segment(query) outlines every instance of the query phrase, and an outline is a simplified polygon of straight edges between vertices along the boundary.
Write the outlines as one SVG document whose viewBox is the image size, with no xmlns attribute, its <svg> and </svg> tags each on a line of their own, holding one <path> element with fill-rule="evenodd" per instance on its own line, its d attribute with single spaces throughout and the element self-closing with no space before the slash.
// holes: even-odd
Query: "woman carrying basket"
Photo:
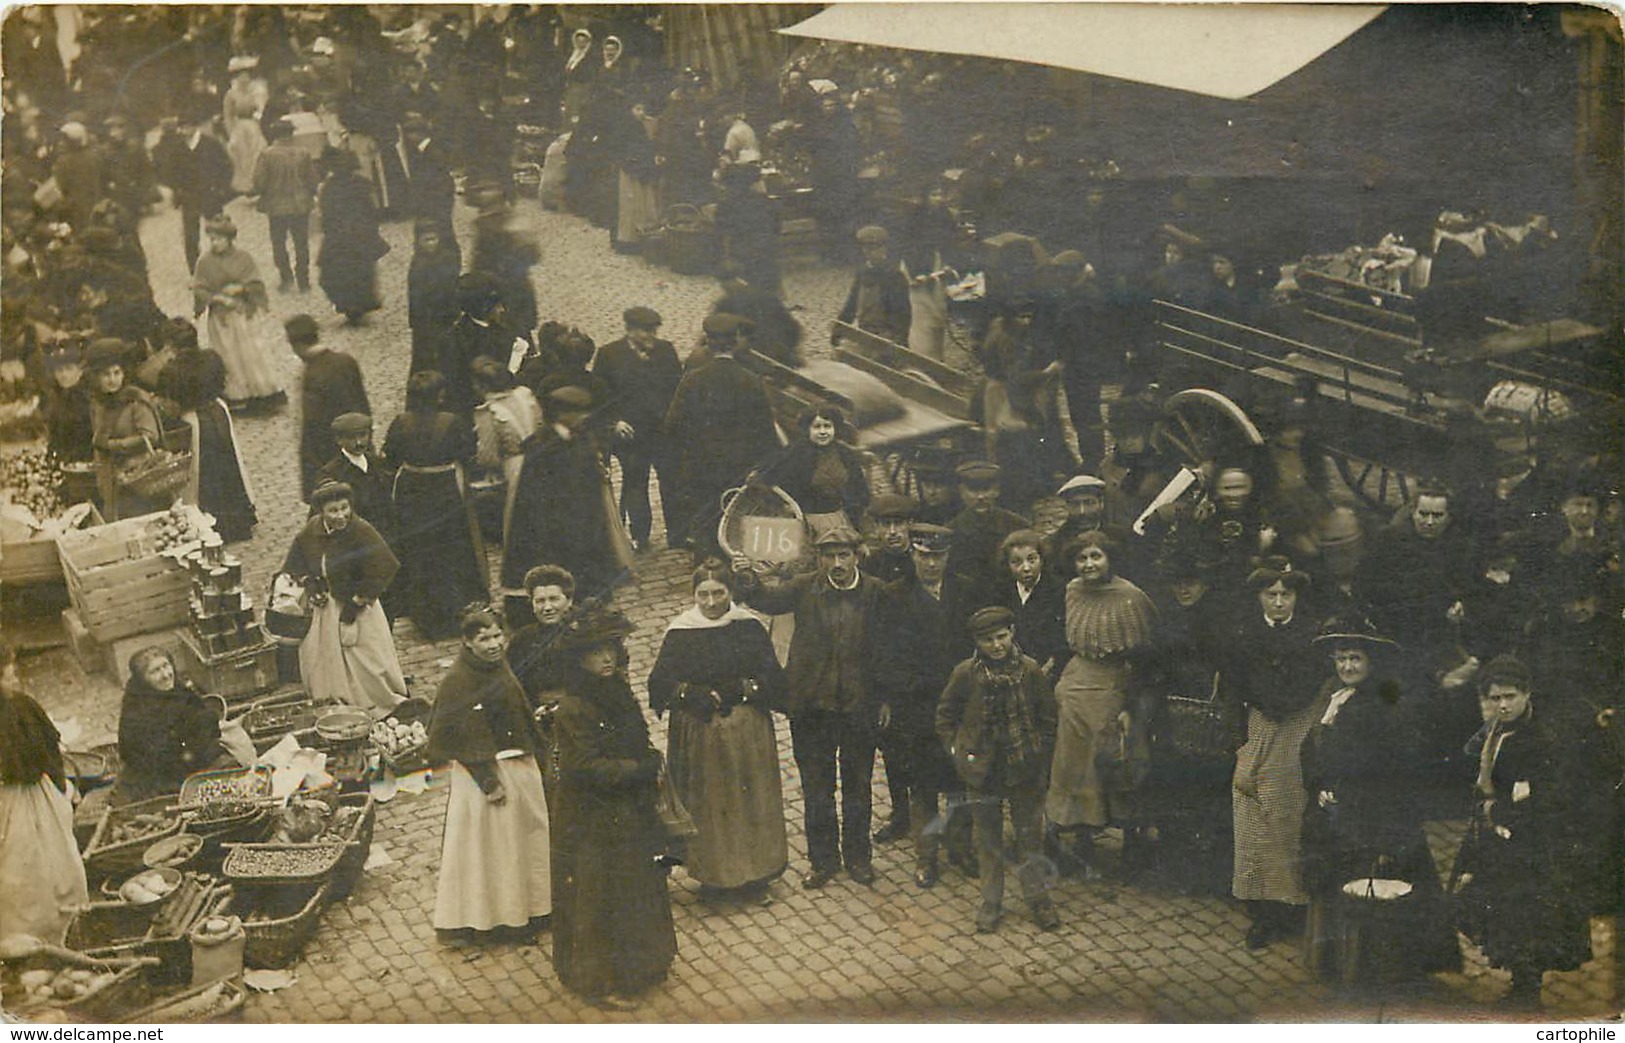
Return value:
<svg viewBox="0 0 1625 1043">
<path fill-rule="evenodd" d="M 1386 661 L 1399 647 L 1363 618 L 1329 619 L 1314 642 L 1329 651 L 1336 676 L 1322 686 L 1316 705 L 1320 712 L 1302 744 L 1303 782 L 1309 798 L 1301 842 L 1305 885 L 1311 895 L 1305 951 L 1310 968 L 1325 979 L 1338 974 L 1346 985 L 1391 984 L 1459 967 L 1460 955 L 1446 911 L 1443 893 L 1423 832 L 1416 796 L 1414 734 L 1400 714 L 1400 692 Z"/>
<path fill-rule="evenodd" d="M 123 341 L 103 339 L 92 342 L 84 366 L 93 391 L 90 403 L 91 430 L 98 489 L 104 515 L 109 522 L 165 509 L 173 498 L 148 498 L 121 484 L 118 474 L 122 468 L 149 455 L 163 443 L 160 416 L 153 398 L 144 390 L 126 383 L 126 350 Z"/>
<path fill-rule="evenodd" d="M 405 699 L 407 692 L 388 621 L 378 601 L 399 570 L 399 561 L 371 524 L 353 514 L 353 490 L 343 482 L 331 482 L 318 486 L 309 500 L 315 513 L 296 537 L 283 564 L 283 571 L 304 582 L 312 603 L 312 622 L 299 647 L 300 672 L 307 690 L 317 702 L 338 702 L 370 709 L 390 709 Z"/>
</svg>

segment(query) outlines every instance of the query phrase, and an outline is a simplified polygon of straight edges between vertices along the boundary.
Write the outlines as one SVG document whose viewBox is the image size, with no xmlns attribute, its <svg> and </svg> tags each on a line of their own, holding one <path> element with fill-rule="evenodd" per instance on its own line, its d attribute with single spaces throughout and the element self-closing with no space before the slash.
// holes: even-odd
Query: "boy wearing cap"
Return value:
<svg viewBox="0 0 1625 1043">
<path fill-rule="evenodd" d="M 886 651 L 875 661 L 876 685 L 891 713 L 881 739 L 893 812 L 891 820 L 874 838 L 878 843 L 910 837 L 916 852 L 915 884 L 922 889 L 936 884 L 943 828 L 936 822 L 939 794 L 958 790 L 957 777 L 936 736 L 936 704 L 950 673 L 963 654 L 957 616 L 945 598 L 944 582 L 952 532 L 944 527 L 921 524 L 912 539 L 909 572 L 886 587 L 875 626 L 876 646 Z"/>
<path fill-rule="evenodd" d="M 647 546 L 653 528 L 648 484 L 652 469 L 661 483 L 663 507 L 667 507 L 666 529 L 670 531 L 668 476 L 670 465 L 659 431 L 684 373 L 672 343 L 657 336 L 663 319 L 655 310 L 638 305 L 622 313 L 626 336 L 601 346 L 592 364 L 592 373 L 603 383 L 608 395 L 605 420 L 612 424 L 615 437 L 614 450 L 622 469 L 621 513 L 627 518 L 635 547 Z"/>
<path fill-rule="evenodd" d="M 748 560 L 740 556 L 733 564 L 743 599 L 752 607 L 770 614 L 794 613 L 795 623 L 787 665 L 788 705 L 794 755 L 802 778 L 810 869 L 802 878 L 803 889 L 816 890 L 827 885 L 844 862 L 851 880 L 866 887 L 876 880 L 871 863 L 871 784 L 877 729 L 889 723 L 889 710 L 874 675 L 878 657 L 874 631 L 885 589 L 882 583 L 858 568 L 859 534 L 841 525 L 817 537 L 818 572 L 797 577 L 780 586 L 758 586 Z M 838 770 L 842 804 L 837 817 L 835 798 Z"/>
<path fill-rule="evenodd" d="M 1061 923 L 1048 891 L 1047 867 L 1040 854 L 1043 798 L 1053 749 L 1057 715 L 1053 692 L 1038 665 L 1016 647 L 1012 611 L 999 605 L 975 611 L 969 623 L 977 651 L 953 669 L 936 710 L 936 731 L 965 786 L 974 823 L 981 882 L 981 899 L 974 924 L 978 933 L 993 933 L 1001 916 L 1004 885 L 1004 806 L 1009 805 L 1017 877 L 1036 924 L 1044 931 L 1056 930 Z"/>
<path fill-rule="evenodd" d="M 889 235 L 883 227 L 869 225 L 859 229 L 856 236 L 862 250 L 864 262 L 855 277 L 847 299 L 838 317 L 840 323 L 851 325 L 898 344 L 906 343 L 912 319 L 908 282 L 897 261 L 889 255 Z M 831 332 L 831 344 L 839 343 L 840 332 L 838 326 Z"/>
</svg>

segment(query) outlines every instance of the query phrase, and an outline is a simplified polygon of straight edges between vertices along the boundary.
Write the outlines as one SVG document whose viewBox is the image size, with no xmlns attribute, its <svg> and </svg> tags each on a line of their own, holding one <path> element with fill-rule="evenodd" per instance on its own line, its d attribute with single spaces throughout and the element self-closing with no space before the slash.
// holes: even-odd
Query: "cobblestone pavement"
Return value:
<svg viewBox="0 0 1625 1043">
<path fill-rule="evenodd" d="M 244 1017 L 251 1021 L 368 1022 L 1063 1019 L 1104 1021 L 1449 1020 L 1481 1016 L 1506 988 L 1506 975 L 1488 970 L 1473 950 L 1465 974 L 1439 977 L 1404 995 L 1354 1000 L 1310 981 L 1290 943 L 1252 954 L 1241 945 L 1246 919 L 1231 902 L 1098 882 L 1062 881 L 1056 896 L 1065 925 L 1052 935 L 1039 932 L 1014 903 L 996 935 L 972 933 L 977 886 L 950 870 L 931 892 L 913 888 L 911 857 L 900 847 L 877 848 L 878 881 L 871 890 L 842 879 L 817 894 L 802 893 L 793 881 L 805 864 L 800 790 L 783 722 L 778 729 L 792 851 L 790 874 L 772 888 L 770 904 L 709 904 L 679 870 L 672 887 L 680 950 L 669 980 L 633 1012 L 611 1013 L 587 1005 L 561 988 L 551 969 L 548 945 L 458 950 L 438 946 L 429 923 L 445 805 L 444 789 L 400 795 L 381 808 L 376 843 L 394 861 L 369 871 L 350 898 L 331 907 L 295 969 L 298 983 L 278 993 L 250 998 Z M 620 311 L 632 303 L 654 306 L 666 319 L 665 333 L 686 353 L 716 289 L 710 280 L 682 276 L 609 251 L 606 233 L 525 200 L 543 247 L 536 275 L 542 316 L 575 323 L 601 343 L 620 334 Z M 379 267 L 387 307 L 359 328 L 343 327 L 319 293 L 272 296 L 279 317 L 307 310 L 321 320 L 324 339 L 359 358 L 378 418 L 378 434 L 401 407 L 410 350 L 403 298 L 410 228 L 397 222 L 383 230 L 392 250 Z M 253 541 L 241 549 L 252 591 L 260 592 L 304 515 L 297 484 L 297 425 L 290 411 L 237 421 L 261 520 Z M 119 691 L 105 675 L 85 676 L 64 648 L 33 656 L 24 663 L 24 681 L 82 747 L 113 736 Z M 641 690 L 665 621 L 686 601 L 686 555 L 663 549 L 642 554 L 637 584 L 619 599 L 640 629 L 630 643 L 633 678 Z M 1548 976 L 1545 1017 L 1598 1017 L 1618 1007 L 1610 998 L 1613 942 L 1608 921 L 1594 922 L 1595 960 L 1578 972 Z M 176 215 L 166 211 L 146 218 L 142 229 L 159 306 L 171 314 L 190 314 Z M 844 294 L 849 274 L 825 267 L 790 267 L 785 283 L 816 349 Z M 419 694 L 430 694 L 454 653 L 451 643 L 428 643 L 404 622 L 395 628 L 405 668 Z M 272 275 L 264 219 L 240 199 L 230 209 L 242 231 L 240 241 Z M 1462 826 L 1437 822 L 1432 831 L 1439 865 L 1446 868 Z M 279 366 L 290 388 L 296 384 L 298 364 L 289 352 Z M 458 207 L 465 248 L 470 213 Z"/>
</svg>

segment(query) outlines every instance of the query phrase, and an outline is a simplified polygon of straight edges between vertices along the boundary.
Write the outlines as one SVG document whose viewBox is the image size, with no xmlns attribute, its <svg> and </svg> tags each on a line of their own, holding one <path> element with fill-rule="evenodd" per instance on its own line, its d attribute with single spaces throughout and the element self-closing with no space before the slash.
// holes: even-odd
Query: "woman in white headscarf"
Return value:
<svg viewBox="0 0 1625 1043">
<path fill-rule="evenodd" d="M 563 93 L 562 106 L 565 124 L 568 125 L 581 116 L 591 95 L 592 85 L 600 68 L 599 63 L 592 60 L 593 33 L 583 27 L 572 32 L 572 50 L 566 61 L 563 73 Z"/>
</svg>

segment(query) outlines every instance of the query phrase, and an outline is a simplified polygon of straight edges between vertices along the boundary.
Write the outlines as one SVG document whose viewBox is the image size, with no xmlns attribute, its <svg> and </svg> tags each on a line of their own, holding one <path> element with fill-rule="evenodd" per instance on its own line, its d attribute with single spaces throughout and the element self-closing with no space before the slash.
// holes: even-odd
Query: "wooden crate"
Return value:
<svg viewBox="0 0 1625 1043">
<path fill-rule="evenodd" d="M 177 561 L 155 554 L 152 540 L 143 534 L 149 525 L 163 515 L 159 513 L 137 517 L 67 534 L 57 544 L 69 596 L 81 621 L 96 640 L 105 644 L 122 637 L 179 625 L 188 619 L 190 586 L 187 572 Z"/>
<path fill-rule="evenodd" d="M 33 585 L 63 582 L 63 572 L 56 539 L 38 537 L 30 540 L 10 542 L 0 545 L 0 583 L 12 585 Z M 89 513 L 80 525 L 81 530 L 103 525 L 103 518 L 93 504 Z"/>
<path fill-rule="evenodd" d="M 105 660 L 102 647 L 91 635 L 76 611 L 72 608 L 67 608 L 61 612 L 61 621 L 75 659 L 82 670 L 87 674 L 97 673 L 105 667 Z"/>
<path fill-rule="evenodd" d="M 208 655 L 200 649 L 194 635 L 183 630 L 180 635 L 180 665 L 185 674 L 205 693 L 222 696 L 229 704 L 274 688 L 279 682 L 276 642 L 268 638 L 256 645 L 213 656 Z"/>
</svg>

